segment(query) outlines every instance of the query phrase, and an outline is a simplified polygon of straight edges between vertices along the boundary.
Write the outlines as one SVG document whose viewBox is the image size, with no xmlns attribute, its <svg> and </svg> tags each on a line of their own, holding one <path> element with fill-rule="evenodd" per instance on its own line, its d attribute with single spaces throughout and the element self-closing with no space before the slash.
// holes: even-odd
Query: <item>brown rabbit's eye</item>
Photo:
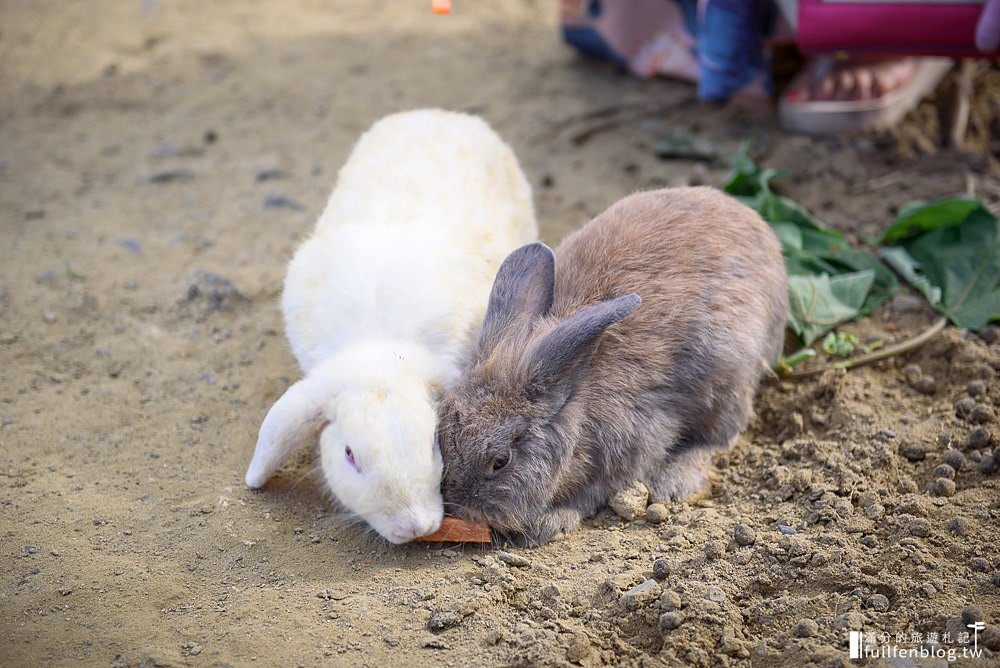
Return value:
<svg viewBox="0 0 1000 668">
<path fill-rule="evenodd" d="M 506 452 L 494 458 L 491 464 L 491 468 L 494 473 L 500 471 L 509 464 L 512 452 L 508 449 Z"/>
</svg>

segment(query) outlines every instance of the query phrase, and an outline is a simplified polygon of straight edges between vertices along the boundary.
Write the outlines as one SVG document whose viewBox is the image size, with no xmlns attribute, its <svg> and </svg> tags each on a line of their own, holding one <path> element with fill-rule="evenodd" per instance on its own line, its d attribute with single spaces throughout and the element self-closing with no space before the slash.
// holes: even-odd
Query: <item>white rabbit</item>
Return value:
<svg viewBox="0 0 1000 668">
<path fill-rule="evenodd" d="M 437 403 L 445 387 L 458 377 L 460 360 L 482 322 L 496 270 L 509 251 L 538 237 L 530 188 L 512 152 L 482 119 L 463 114 L 431 109 L 386 116 L 361 137 L 339 174 L 337 184 L 311 238 L 302 245 L 289 266 L 282 301 L 287 337 L 305 377 L 290 387 L 266 414 L 246 477 L 248 487 L 260 488 L 293 450 L 320 430 L 321 467 L 329 488 L 341 504 L 393 543 L 402 543 L 437 530 L 443 516 L 441 455 L 435 440 Z"/>
</svg>

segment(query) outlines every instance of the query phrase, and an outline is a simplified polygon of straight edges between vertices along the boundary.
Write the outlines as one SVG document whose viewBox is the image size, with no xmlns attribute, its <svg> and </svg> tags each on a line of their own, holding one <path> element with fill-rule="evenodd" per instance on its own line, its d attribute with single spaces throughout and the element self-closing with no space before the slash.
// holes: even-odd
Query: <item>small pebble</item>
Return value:
<svg viewBox="0 0 1000 668">
<path fill-rule="evenodd" d="M 974 623 L 983 621 L 984 617 L 983 609 L 976 605 L 968 605 L 963 610 L 961 615 L 963 624 L 967 626 Z"/>
<path fill-rule="evenodd" d="M 465 617 L 460 612 L 453 610 L 434 610 L 431 615 L 427 623 L 428 630 L 435 632 L 443 631 L 460 625 Z"/>
<path fill-rule="evenodd" d="M 659 599 L 660 609 L 666 612 L 679 611 L 683 605 L 679 594 L 674 591 L 669 590 L 662 593 Z"/>
<path fill-rule="evenodd" d="M 136 255 L 143 255 L 142 243 L 135 239 L 129 238 L 123 238 L 118 240 L 118 245 Z"/>
<path fill-rule="evenodd" d="M 956 491 L 956 484 L 952 479 L 941 477 L 936 480 L 934 486 L 935 495 L 946 497 L 951 497 L 955 495 Z"/>
<path fill-rule="evenodd" d="M 503 551 L 499 551 L 497 555 L 498 559 L 509 566 L 521 568 L 526 567 L 530 567 L 531 563 L 528 559 L 522 556 Z"/>
<path fill-rule="evenodd" d="M 649 505 L 646 509 L 644 519 L 651 524 L 659 524 L 665 521 L 668 517 L 668 511 L 665 505 L 657 503 L 654 503 Z"/>
<path fill-rule="evenodd" d="M 989 563 L 986 559 L 979 557 L 970 559 L 967 565 L 968 569 L 973 572 L 978 572 L 985 573 L 989 568 Z"/>
<path fill-rule="evenodd" d="M 886 612 L 889 608 L 890 603 L 888 598 L 881 594 L 874 594 L 867 600 L 867 606 L 877 612 Z"/>
<path fill-rule="evenodd" d="M 734 526 L 733 533 L 735 542 L 739 545 L 745 547 L 753 545 L 756 541 L 757 538 L 756 533 L 753 529 L 746 525 L 741 525 Z"/>
<path fill-rule="evenodd" d="M 864 508 L 864 514 L 868 519 L 876 520 L 882 517 L 885 513 L 885 508 L 882 504 L 876 503 Z"/>
<path fill-rule="evenodd" d="M 910 522 L 909 529 L 910 535 L 921 537 L 926 537 L 930 532 L 931 526 L 929 521 L 925 518 L 915 518 Z"/>
<path fill-rule="evenodd" d="M 619 606 L 627 610 L 634 610 L 656 599 L 661 595 L 662 591 L 660 585 L 654 580 L 648 579 L 624 592 L 619 599 Z"/>
<path fill-rule="evenodd" d="M 255 176 L 255 182 L 261 182 L 284 178 L 285 176 L 285 172 L 277 168 L 265 168 L 258 171 Z"/>
<path fill-rule="evenodd" d="M 937 392 L 936 382 L 933 377 L 924 375 L 913 384 L 914 389 L 920 393 L 926 395 L 933 395 Z"/>
<path fill-rule="evenodd" d="M 672 569 L 669 561 L 665 559 L 657 559 L 653 565 L 653 574 L 656 579 L 663 580 L 667 578 L 670 574 Z"/>
<path fill-rule="evenodd" d="M 636 482 L 631 485 L 615 493 L 607 503 L 622 519 L 633 520 L 643 515 L 647 506 L 649 493 L 645 485 L 640 482 Z"/>
<path fill-rule="evenodd" d="M 291 197 L 282 194 L 272 193 L 265 196 L 263 204 L 263 209 L 270 209 L 285 208 L 298 211 L 306 209 L 303 205 Z"/>
<path fill-rule="evenodd" d="M 970 433 L 966 442 L 966 448 L 980 449 L 989 446 L 992 440 L 992 436 L 991 431 L 987 428 L 981 427 Z"/>
<path fill-rule="evenodd" d="M 965 461 L 965 457 L 962 452 L 955 450 L 946 450 L 941 457 L 941 462 L 951 467 L 956 473 L 960 471 Z"/>
<path fill-rule="evenodd" d="M 683 624 L 684 618 L 682 613 L 675 611 L 663 613 L 660 617 L 660 625 L 662 630 L 674 630 Z"/>
<path fill-rule="evenodd" d="M 170 169 L 162 170 L 152 173 L 148 178 L 148 182 L 156 184 L 165 184 L 190 181 L 195 179 L 195 174 L 189 169 Z"/>
<path fill-rule="evenodd" d="M 971 525 L 969 520 L 960 516 L 955 516 L 948 520 L 945 525 L 945 529 L 951 533 L 957 535 L 963 535 L 967 532 Z"/>
<path fill-rule="evenodd" d="M 907 383 L 912 386 L 922 377 L 922 369 L 918 364 L 912 363 L 905 366 L 900 370 Z"/>
<path fill-rule="evenodd" d="M 449 558 L 453 558 L 458 556 L 458 552 L 452 549 L 444 549 L 441 553 L 443 557 Z"/>
<path fill-rule="evenodd" d="M 997 458 L 998 454 L 997 453 L 987 456 L 983 456 L 979 464 L 980 471 L 984 474 L 990 475 L 996 472 L 998 468 Z"/>
<path fill-rule="evenodd" d="M 991 344 L 997 341 L 1000 336 L 1000 329 L 992 325 L 988 325 L 979 330 L 979 337 L 987 343 Z"/>
<path fill-rule="evenodd" d="M 711 601 L 719 603 L 724 602 L 727 598 L 724 590 L 717 586 L 709 586 L 706 593 L 706 598 Z"/>
<path fill-rule="evenodd" d="M 442 639 L 437 637 L 427 637 L 420 641 L 420 648 L 446 650 L 452 647 Z"/>
<path fill-rule="evenodd" d="M 982 404 L 977 404 L 968 415 L 967 420 L 975 424 L 982 424 L 994 421 L 996 417 L 994 409 L 992 407 Z"/>
<path fill-rule="evenodd" d="M 994 652 L 1000 652 L 1000 628 L 994 626 L 990 626 L 985 629 L 980 637 L 984 646 Z"/>
<path fill-rule="evenodd" d="M 716 540 L 714 541 L 710 541 L 706 543 L 704 548 L 706 559 L 711 561 L 724 557 L 726 552 L 726 541 Z"/>
<path fill-rule="evenodd" d="M 933 475 L 937 478 L 946 478 L 950 480 L 955 479 L 956 471 L 952 466 L 943 463 L 934 468 Z"/>
<path fill-rule="evenodd" d="M 796 529 L 792 527 L 787 525 L 779 524 L 777 528 L 780 533 L 784 535 L 793 535 L 797 533 Z"/>
<path fill-rule="evenodd" d="M 347 593 L 340 590 L 335 590 L 323 589 L 316 593 L 316 597 L 326 600 L 343 600 L 347 597 Z"/>
<path fill-rule="evenodd" d="M 573 634 L 569 647 L 567 649 L 567 659 L 573 663 L 580 663 L 590 655 L 591 651 L 591 644 L 588 635 L 583 632 L 578 632 Z"/>
<path fill-rule="evenodd" d="M 919 445 L 911 443 L 905 443 L 900 448 L 900 454 L 909 461 L 912 462 L 923 461 L 926 457 L 926 452 L 924 448 Z"/>
<path fill-rule="evenodd" d="M 855 611 L 851 611 L 838 616 L 834 621 L 834 629 L 840 629 L 861 630 L 864 624 L 865 618 L 863 614 Z"/>
<path fill-rule="evenodd" d="M 966 387 L 966 391 L 969 396 L 974 398 L 982 395 L 986 393 L 986 385 L 984 381 L 980 380 L 975 380 L 968 383 Z"/>
<path fill-rule="evenodd" d="M 970 398 L 965 398 L 958 400 L 954 405 L 955 415 L 960 418 L 965 419 L 969 417 L 976 405 L 975 401 Z"/>
<path fill-rule="evenodd" d="M 998 588 L 1000 588 L 1000 571 L 997 571 L 993 573 L 992 580 L 993 585 L 997 587 Z"/>
<path fill-rule="evenodd" d="M 795 636 L 802 638 L 808 638 L 816 636 L 819 632 L 819 628 L 818 624 L 815 620 L 806 618 L 798 621 L 793 630 Z"/>
</svg>

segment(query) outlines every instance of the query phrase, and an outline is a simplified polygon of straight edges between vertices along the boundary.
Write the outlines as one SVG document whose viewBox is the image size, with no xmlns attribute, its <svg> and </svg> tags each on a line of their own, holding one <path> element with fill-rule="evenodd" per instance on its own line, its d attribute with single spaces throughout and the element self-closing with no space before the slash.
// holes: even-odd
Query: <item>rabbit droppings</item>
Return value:
<svg viewBox="0 0 1000 668">
<path fill-rule="evenodd" d="M 399 544 L 436 531 L 444 515 L 440 486 L 443 465 L 435 439 L 437 403 L 445 387 L 459 376 L 461 360 L 483 318 L 495 271 L 510 250 L 538 238 L 530 187 L 509 147 L 480 118 L 438 110 L 420 110 L 384 117 L 360 138 L 338 176 L 337 184 L 311 238 L 300 247 L 288 269 L 282 301 L 287 338 L 305 377 L 290 387 L 266 414 L 246 477 L 248 487 L 260 488 L 295 448 L 319 432 L 321 469 L 330 491 L 347 511 L 361 518 L 389 541 Z"/>
<path fill-rule="evenodd" d="M 752 210 L 715 189 L 702 187 L 657 190 L 627 196 L 562 242 L 555 252 L 538 242 L 512 252 L 499 268 L 473 358 L 457 383 L 446 392 L 439 409 L 439 440 L 444 462 L 444 501 L 469 520 L 484 522 L 521 545 L 542 544 L 577 527 L 581 519 L 603 506 L 614 492 L 641 479 L 659 500 L 684 498 L 704 487 L 712 451 L 730 447 L 747 425 L 760 376 L 780 354 L 787 314 L 787 280 L 779 242 L 765 222 Z"/>
</svg>

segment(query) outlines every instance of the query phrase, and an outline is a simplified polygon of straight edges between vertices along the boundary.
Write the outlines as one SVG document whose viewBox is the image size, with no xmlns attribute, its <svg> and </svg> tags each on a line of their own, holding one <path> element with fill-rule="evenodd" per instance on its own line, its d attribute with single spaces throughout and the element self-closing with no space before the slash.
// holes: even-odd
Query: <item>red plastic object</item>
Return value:
<svg viewBox="0 0 1000 668">
<path fill-rule="evenodd" d="M 799 0 L 796 42 L 803 53 L 817 54 L 845 51 L 850 53 L 923 56 L 928 55 L 995 58 L 1000 56 L 1000 49 L 985 54 L 974 47 L 976 26 L 984 4 L 983 0 L 911 0 L 905 3 L 882 0 Z"/>
</svg>

